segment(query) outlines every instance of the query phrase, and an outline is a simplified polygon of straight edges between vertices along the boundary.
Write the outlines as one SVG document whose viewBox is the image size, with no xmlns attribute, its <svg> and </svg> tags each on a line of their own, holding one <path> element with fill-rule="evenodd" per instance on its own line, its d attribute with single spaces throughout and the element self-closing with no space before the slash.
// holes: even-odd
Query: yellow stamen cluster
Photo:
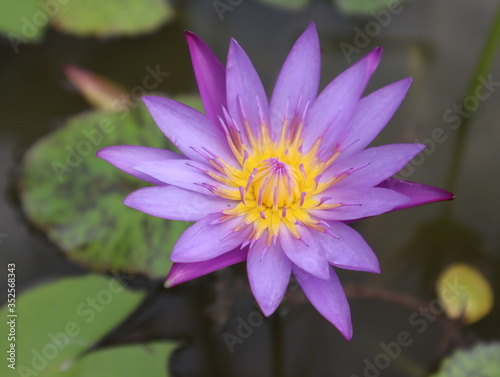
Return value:
<svg viewBox="0 0 500 377">
<path fill-rule="evenodd" d="M 225 125 L 226 135 L 230 146 L 240 166 L 234 167 L 215 157 L 208 160 L 217 171 L 206 171 L 208 175 L 220 182 L 224 186 L 210 188 L 213 192 L 222 197 L 240 202 L 233 208 L 223 212 L 222 221 L 237 218 L 243 219 L 235 231 L 252 226 L 249 242 L 259 239 L 267 229 L 267 242 L 269 246 L 278 235 L 282 223 L 294 237 L 301 238 L 297 226 L 306 226 L 322 232 L 326 231 L 325 225 L 312 218 L 307 211 L 314 209 L 329 209 L 340 207 L 341 203 L 327 204 L 322 200 L 312 198 L 340 180 L 336 177 L 321 183 L 321 175 L 335 160 L 339 155 L 339 151 L 333 151 L 325 161 L 319 161 L 320 138 L 306 153 L 302 151 L 304 121 L 294 117 L 291 122 L 285 122 L 279 140 L 273 140 L 265 121 L 255 135 L 246 121 L 245 128 L 245 140 L 235 126 Z"/>
</svg>

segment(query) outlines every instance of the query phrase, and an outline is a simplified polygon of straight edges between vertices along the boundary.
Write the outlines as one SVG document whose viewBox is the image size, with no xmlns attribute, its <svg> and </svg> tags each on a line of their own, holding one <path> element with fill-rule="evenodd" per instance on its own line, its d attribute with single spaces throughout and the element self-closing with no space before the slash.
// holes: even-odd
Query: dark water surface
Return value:
<svg viewBox="0 0 500 377">
<path fill-rule="evenodd" d="M 479 268 L 499 293 L 500 230 L 500 156 L 500 91 L 496 90 L 476 110 L 464 153 L 465 157 L 457 187 L 447 187 L 452 152 L 457 133 L 443 115 L 463 98 L 497 6 L 496 1 L 416 0 L 402 5 L 402 12 L 392 15 L 390 20 L 360 53 L 351 55 L 353 62 L 380 44 L 385 49 L 382 61 L 366 92 L 408 76 L 413 76 L 413 84 L 404 103 L 375 143 L 428 142 L 427 153 L 420 155 L 399 175 L 404 179 L 455 190 L 456 201 L 425 206 L 361 221 L 353 225 L 365 238 L 380 258 L 383 273 L 378 275 L 349 271 L 338 271 L 344 285 L 361 284 L 406 294 L 424 302 L 435 299 L 434 284 L 437 274 L 451 261 L 464 261 Z M 354 45 L 357 27 L 363 30 L 375 18 L 353 19 L 343 17 L 326 1 L 313 1 L 310 7 L 298 13 L 280 11 L 255 2 L 245 0 L 220 21 L 211 1 L 188 1 L 179 3 L 177 19 L 152 35 L 108 40 L 82 39 L 49 31 L 40 45 L 24 45 L 16 55 L 6 39 L 0 42 L 0 179 L 2 196 L 0 202 L 1 266 L 16 261 L 19 291 L 55 278 L 85 272 L 69 261 L 43 234 L 32 229 L 21 211 L 16 190 L 16 180 L 23 154 L 37 139 L 58 128 L 67 117 L 89 109 L 89 105 L 69 85 L 62 72 L 64 64 L 74 64 L 102 75 L 130 89 L 140 84 L 147 66 L 158 66 L 171 74 L 157 88 L 170 94 L 196 92 L 196 88 L 183 31 L 191 30 L 200 35 L 224 62 L 230 37 L 234 37 L 248 53 L 270 94 L 282 63 L 294 41 L 312 19 L 316 22 L 322 47 L 322 86 L 350 65 L 340 48 L 342 42 Z M 102 343 L 106 345 L 154 339 L 183 339 L 183 346 L 170 361 L 170 368 L 179 376 L 274 376 L 281 363 L 285 376 L 362 376 L 364 368 L 382 354 L 398 353 L 381 373 L 385 376 L 423 376 L 440 357 L 440 347 L 448 331 L 443 320 L 425 320 L 412 309 L 394 302 L 356 297 L 350 299 L 354 330 L 353 340 L 348 342 L 302 298 L 299 292 L 292 291 L 277 320 L 275 315 L 261 324 L 246 281 L 244 266 L 237 266 L 167 291 L 157 282 L 136 279 L 133 285 L 150 287 L 151 297 L 136 314 Z M 460 340 L 466 344 L 476 339 L 500 339 L 499 310 L 497 305 L 489 316 L 464 330 Z M 235 344 L 231 353 L 222 335 L 244 330 L 239 320 L 259 322 L 242 344 Z M 497 56 L 491 75 L 495 81 L 500 81 L 500 61 Z M 445 130 L 439 142 L 431 141 L 436 127 Z M 445 210 L 453 215 L 443 220 Z"/>
</svg>

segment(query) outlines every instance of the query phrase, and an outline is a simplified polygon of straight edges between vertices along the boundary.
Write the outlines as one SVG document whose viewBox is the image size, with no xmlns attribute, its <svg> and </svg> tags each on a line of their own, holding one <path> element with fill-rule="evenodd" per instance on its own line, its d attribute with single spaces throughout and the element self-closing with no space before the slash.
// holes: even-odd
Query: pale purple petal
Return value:
<svg viewBox="0 0 500 377">
<path fill-rule="evenodd" d="M 430 186 L 393 178 L 389 178 L 378 185 L 377 187 L 386 188 L 396 191 L 410 198 L 409 202 L 395 208 L 394 210 L 398 210 L 435 202 L 454 199 L 455 195 L 454 194 L 445 190 Z"/>
<path fill-rule="evenodd" d="M 390 211 L 411 201 L 407 196 L 392 190 L 376 187 L 363 188 L 353 187 L 349 187 L 345 188 L 333 186 L 333 187 L 315 196 L 315 199 L 320 200 L 322 197 L 325 204 L 335 204 L 340 203 L 341 207 L 330 209 L 321 209 L 308 211 L 309 213 L 319 219 L 332 220 L 351 220 L 374 216 Z"/>
<path fill-rule="evenodd" d="M 345 269 L 378 273 L 380 272 L 380 266 L 377 258 L 373 251 L 360 234 L 349 226 L 339 221 L 333 221 L 329 223 L 332 231 L 337 238 L 331 236 L 324 233 L 318 235 L 320 242 L 324 248 L 328 262 L 337 267 Z"/>
<path fill-rule="evenodd" d="M 151 215 L 158 217 L 172 220 L 189 221 L 197 221 L 210 214 L 233 208 L 237 202 L 217 197 L 212 197 L 186 190 L 173 186 L 155 186 L 140 189 L 133 192 L 125 199 L 124 204 L 130 207 Z"/>
<path fill-rule="evenodd" d="M 411 159 L 425 148 L 424 144 L 390 144 L 366 149 L 344 160 L 336 162 L 324 172 L 321 181 L 324 182 L 334 177 L 338 177 L 345 173 L 349 174 L 350 169 L 356 171 L 340 182 L 335 185 L 338 187 L 373 187 L 395 174 L 405 166 Z"/>
<path fill-rule="evenodd" d="M 203 276 L 220 269 L 245 261 L 247 258 L 248 248 L 241 249 L 237 248 L 207 261 L 188 263 L 174 263 L 168 274 L 164 285 L 169 288 L 184 282 Z"/>
<path fill-rule="evenodd" d="M 197 192 L 211 196 L 216 196 L 206 187 L 227 187 L 209 176 L 204 171 L 212 170 L 206 164 L 196 161 L 181 159 L 174 160 L 154 161 L 143 162 L 133 166 L 133 169 L 148 175 L 165 184 L 170 184 L 185 189 Z"/>
<path fill-rule="evenodd" d="M 329 268 L 329 279 L 327 280 L 317 278 L 293 265 L 293 272 L 304 293 L 311 303 L 318 311 L 321 314 L 336 327 L 347 340 L 352 339 L 352 327 L 350 310 L 348 302 L 338 277 L 333 268 Z"/>
<path fill-rule="evenodd" d="M 286 116 L 290 119 L 296 114 L 301 117 L 307 104 L 313 102 L 317 94 L 320 76 L 320 65 L 321 61 L 319 41 L 314 23 L 311 23 L 304 33 L 301 35 L 291 50 L 281 70 L 276 83 L 272 97 L 270 106 L 271 116 L 271 127 L 275 135 L 280 135 L 281 130 Z"/>
<path fill-rule="evenodd" d="M 411 83 L 411 78 L 407 78 L 386 86 L 361 99 L 351 119 L 347 128 L 348 132 L 346 138 L 342 140 L 340 148 L 347 147 L 338 160 L 343 159 L 353 154 L 362 150 L 369 145 L 390 120 L 404 98 Z"/>
<path fill-rule="evenodd" d="M 366 86 L 367 82 L 378 62 L 380 58 L 380 49 L 375 49 L 364 58 L 346 70 L 334 79 L 321 93 L 312 105 L 305 121 L 307 128 L 304 137 L 304 147 L 306 151 L 315 143 L 318 138 L 323 138 L 322 147 L 326 150 L 330 150 L 339 140 L 344 134 L 348 123 Z"/>
<path fill-rule="evenodd" d="M 187 31 L 185 34 L 188 44 L 191 56 L 192 63 L 200 94 L 207 118 L 213 123 L 220 126 L 218 116 L 223 117 L 222 107 L 226 105 L 226 96 L 225 69 L 217 58 L 203 41 L 192 32 Z"/>
<path fill-rule="evenodd" d="M 267 248 L 265 245 L 266 237 L 261 237 L 256 243 L 251 246 L 248 254 L 247 267 L 249 281 L 253 294 L 264 314 L 268 316 L 274 312 L 282 300 L 287 288 L 291 273 L 292 264 L 281 248 L 279 241 L 275 245 L 271 245 Z"/>
<path fill-rule="evenodd" d="M 216 127 L 213 123 L 208 120 L 205 115 L 190 107 L 173 100 L 156 96 L 144 96 L 143 100 L 157 125 L 172 143 L 189 158 L 198 161 L 207 161 L 200 153 L 207 154 L 207 151 L 221 157 L 223 161 L 227 162 L 235 166 L 238 164 L 227 142 L 226 137 L 220 128 Z"/>
<path fill-rule="evenodd" d="M 219 256 L 241 245 L 246 240 L 249 235 L 251 230 L 251 226 L 235 232 L 234 228 L 240 224 L 242 220 L 237 218 L 223 222 L 218 221 L 221 215 L 209 215 L 191 226 L 183 233 L 175 245 L 171 255 L 171 261 L 178 263 L 187 263 L 205 261 Z"/>
<path fill-rule="evenodd" d="M 163 184 L 161 181 L 132 168 L 132 166 L 142 162 L 157 160 L 165 161 L 185 158 L 184 156 L 168 150 L 142 146 L 124 145 L 106 147 L 98 151 L 96 155 L 100 158 L 103 159 L 116 167 L 133 176 L 148 182 L 155 184 Z"/>
<path fill-rule="evenodd" d="M 255 129 L 261 126 L 263 120 L 269 125 L 268 115 L 269 110 L 267 97 L 259 77 L 249 58 L 241 47 L 235 40 L 231 40 L 227 62 L 226 73 L 226 83 L 227 101 L 229 113 L 236 121 L 241 130 L 247 120 L 251 128 Z"/>
<path fill-rule="evenodd" d="M 309 273 L 321 279 L 329 279 L 329 268 L 324 251 L 316 236 L 316 231 L 312 230 L 304 226 L 298 229 L 302 239 L 295 238 L 282 224 L 279 234 L 279 239 L 282 248 L 286 255 L 293 263 Z"/>
</svg>

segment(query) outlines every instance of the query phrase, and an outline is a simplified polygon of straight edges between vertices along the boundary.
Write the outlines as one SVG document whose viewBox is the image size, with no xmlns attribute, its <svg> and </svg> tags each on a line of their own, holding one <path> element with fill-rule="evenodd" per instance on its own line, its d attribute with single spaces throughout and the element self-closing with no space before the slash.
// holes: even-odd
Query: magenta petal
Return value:
<svg viewBox="0 0 500 377">
<path fill-rule="evenodd" d="M 226 186 L 207 175 L 203 170 L 209 171 L 210 169 L 206 164 L 196 161 L 175 159 L 177 160 L 152 161 L 144 162 L 134 166 L 133 169 L 148 175 L 165 184 L 170 184 L 185 189 L 211 196 L 215 196 L 204 184 L 214 187 L 224 187 Z"/>
<path fill-rule="evenodd" d="M 386 86 L 361 99 L 348 126 L 348 133 L 345 139 L 343 139 L 341 147 L 347 147 L 339 159 L 343 159 L 353 154 L 362 150 L 369 145 L 390 120 L 404 98 L 411 83 L 411 78 L 407 78 Z"/>
<path fill-rule="evenodd" d="M 220 223 L 219 219 L 221 215 L 209 215 L 194 224 L 183 233 L 175 245 L 171 255 L 171 261 L 178 263 L 187 263 L 205 261 L 219 256 L 241 245 L 246 240 L 250 233 L 251 227 L 246 228 L 235 232 L 234 228 L 240 224 L 242 220 L 237 218 Z"/>
<path fill-rule="evenodd" d="M 411 159 L 425 148 L 425 145 L 419 144 L 391 144 L 381 146 L 369 148 L 345 159 L 334 163 L 330 168 L 325 171 L 322 178 L 323 182 L 347 172 L 351 169 L 360 169 L 335 185 L 338 187 L 373 187 L 395 174 L 405 166 Z"/>
<path fill-rule="evenodd" d="M 296 266 L 293 266 L 293 272 L 304 293 L 311 303 L 318 311 L 321 314 L 336 327 L 347 340 L 352 339 L 352 328 L 350 308 L 341 284 L 333 268 L 329 268 L 329 280 L 320 279 L 309 274 Z"/>
<path fill-rule="evenodd" d="M 305 271 L 321 279 L 329 279 L 329 266 L 323 249 L 316 235 L 316 231 L 309 230 L 307 227 L 302 227 L 298 230 L 302 238 L 300 239 L 295 238 L 282 224 L 279 234 L 279 239 L 282 248 L 288 258 L 296 265 Z"/>
<path fill-rule="evenodd" d="M 370 77 L 380 58 L 381 49 L 375 49 L 364 58 L 337 76 L 320 94 L 314 102 L 311 107 L 305 122 L 308 129 L 304 136 L 304 146 L 306 150 L 314 144 L 318 138 L 323 138 L 322 146 L 325 150 L 329 150 L 336 144 L 346 131 L 347 126 Z"/>
<path fill-rule="evenodd" d="M 311 23 L 304 33 L 298 39 L 291 50 L 279 74 L 272 97 L 270 106 L 271 116 L 271 127 L 275 135 L 279 135 L 286 117 L 291 118 L 296 114 L 301 117 L 308 103 L 312 103 L 316 97 L 319 84 L 321 59 L 319 41 L 314 23 Z"/>
<path fill-rule="evenodd" d="M 435 202 L 454 199 L 455 195 L 452 193 L 435 187 L 393 178 L 389 178 L 378 185 L 377 187 L 386 188 L 396 191 L 410 198 L 409 202 L 394 208 L 394 210 L 398 210 Z"/>
<path fill-rule="evenodd" d="M 169 272 L 166 278 L 165 285 L 168 288 L 172 287 L 179 284 L 205 275 L 228 266 L 245 261 L 247 257 L 248 248 L 241 249 L 237 248 L 212 259 L 206 261 L 189 263 L 174 263 Z"/>
<path fill-rule="evenodd" d="M 220 125 L 218 116 L 223 117 L 222 107 L 226 105 L 226 95 L 225 70 L 220 62 L 204 42 L 192 32 L 186 31 L 185 35 L 188 42 L 193 67 L 206 115 L 209 120 L 216 125 Z"/>
<path fill-rule="evenodd" d="M 330 209 L 321 209 L 309 211 L 311 214 L 318 218 L 328 220 L 351 220 L 374 216 L 390 211 L 411 201 L 407 196 L 395 191 L 377 187 L 363 188 L 351 187 L 345 188 L 333 186 L 333 187 L 315 196 L 317 200 L 321 200 L 321 197 L 327 197 L 331 199 L 325 201 L 325 204 L 333 204 L 340 203 L 341 207 Z"/>
<path fill-rule="evenodd" d="M 261 126 L 263 121 L 269 124 L 268 116 L 269 112 L 267 97 L 259 77 L 246 53 L 235 40 L 231 40 L 227 62 L 226 73 L 226 83 L 227 101 L 229 113 L 236 121 L 239 127 L 244 130 L 245 121 L 248 121 L 251 128 L 256 129 Z"/>
<path fill-rule="evenodd" d="M 265 238 L 261 237 L 255 244 L 251 246 L 248 254 L 247 267 L 249 281 L 254 296 L 265 315 L 268 316 L 274 312 L 281 302 L 286 291 L 291 274 L 292 264 L 281 248 L 281 246 L 277 243 L 266 248 L 265 243 Z"/>
<path fill-rule="evenodd" d="M 191 159 L 203 162 L 207 160 L 199 153 L 206 154 L 208 151 L 221 157 L 225 162 L 229 162 L 236 166 L 238 164 L 228 144 L 225 136 L 221 129 L 208 120 L 205 115 L 190 107 L 173 100 L 156 96 L 144 96 L 143 100 L 157 125 L 172 143 L 178 147 L 185 155 Z"/>
<path fill-rule="evenodd" d="M 377 258 L 373 251 L 360 234 L 349 226 L 339 221 L 333 221 L 329 223 L 333 232 L 338 239 L 323 233 L 319 236 L 321 244 L 324 248 L 328 262 L 337 267 L 345 269 L 378 273 L 380 272 L 380 266 Z"/>
<path fill-rule="evenodd" d="M 150 183 L 157 184 L 163 184 L 161 181 L 132 168 L 132 166 L 138 163 L 156 160 L 166 161 L 184 158 L 183 156 L 171 151 L 162 149 L 149 147 L 128 145 L 124 145 L 120 146 L 112 146 L 106 147 L 98 151 L 96 155 L 118 168 L 131 175 Z"/>
<path fill-rule="evenodd" d="M 124 204 L 130 207 L 151 215 L 158 217 L 172 220 L 187 221 L 197 221 L 210 214 L 234 207 L 236 202 L 216 197 L 212 197 L 186 190 L 173 186 L 155 186 L 140 189 L 133 192 L 125 199 Z"/>
</svg>

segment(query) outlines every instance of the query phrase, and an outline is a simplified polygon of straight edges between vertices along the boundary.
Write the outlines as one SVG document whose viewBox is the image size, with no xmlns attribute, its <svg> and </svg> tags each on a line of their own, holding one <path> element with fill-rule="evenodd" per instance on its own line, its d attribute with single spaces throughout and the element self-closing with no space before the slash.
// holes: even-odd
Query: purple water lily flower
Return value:
<svg viewBox="0 0 500 377">
<path fill-rule="evenodd" d="M 343 289 L 333 267 L 378 273 L 380 269 L 376 256 L 361 236 L 345 223 L 395 210 L 452 198 L 452 193 L 432 187 L 390 178 L 425 147 L 419 144 L 392 144 L 365 149 L 391 118 L 407 92 L 411 79 L 407 78 L 391 84 L 362 98 L 366 86 L 381 57 L 381 49 L 377 48 L 337 77 L 317 96 L 320 74 L 320 47 L 315 25 L 311 24 L 295 43 L 282 68 L 269 103 L 260 79 L 246 54 L 236 41 L 231 40 L 226 69 L 202 41 L 192 33 L 186 33 L 197 81 L 206 114 L 170 99 L 148 95 L 144 100 L 155 122 L 183 154 L 141 146 L 113 146 L 100 150 L 98 156 L 130 174 L 157 185 L 136 190 L 126 198 L 125 205 L 162 218 L 195 222 L 178 240 L 171 255 L 173 264 L 166 281 L 166 286 L 172 286 L 246 260 L 251 289 L 264 314 L 271 315 L 281 302 L 292 272 L 310 301 L 322 315 L 338 328 L 345 338 L 350 339 L 352 335 L 350 311 Z"/>
</svg>

